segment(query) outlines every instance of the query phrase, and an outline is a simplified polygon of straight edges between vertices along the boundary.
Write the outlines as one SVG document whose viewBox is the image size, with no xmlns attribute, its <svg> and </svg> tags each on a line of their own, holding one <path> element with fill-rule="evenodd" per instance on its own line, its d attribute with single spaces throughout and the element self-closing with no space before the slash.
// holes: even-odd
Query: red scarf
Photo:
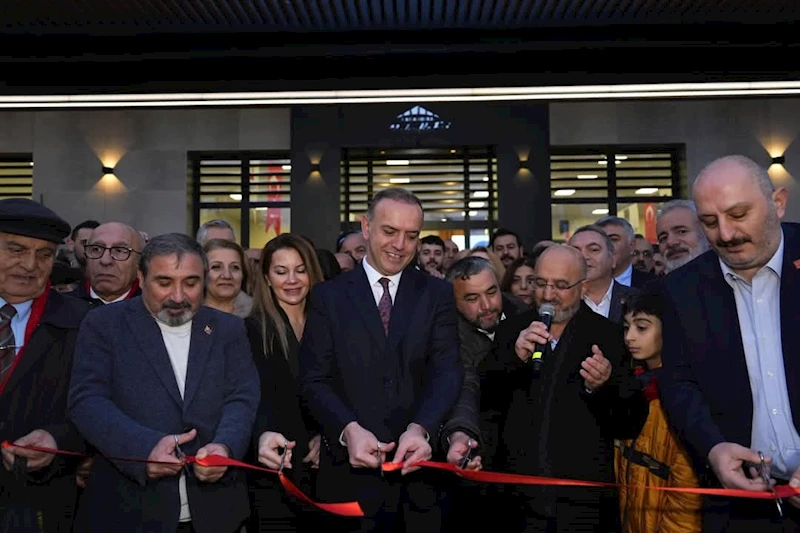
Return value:
<svg viewBox="0 0 800 533">
<path fill-rule="evenodd" d="M 648 401 L 659 399 L 659 393 L 656 376 L 653 374 L 649 381 L 642 391 L 643 394 Z M 646 370 L 642 367 L 637 367 L 634 371 L 635 376 L 640 376 L 645 373 Z"/>
<path fill-rule="evenodd" d="M 132 298 L 136 292 L 139 288 L 139 282 L 138 277 L 134 281 L 133 285 L 132 285 L 130 290 L 127 294 L 124 299 L 125 300 Z M 87 294 L 91 296 L 91 286 L 89 281 L 87 280 L 85 284 Z"/>
<path fill-rule="evenodd" d="M 40 296 L 33 300 L 31 311 L 26 327 L 23 346 L 18 353 L 13 361 L 11 369 L 7 375 L 5 380 L 0 384 L 0 394 L 1 396 L 8 382 L 29 343 L 30 338 L 37 327 L 44 313 L 47 301 L 51 288 L 50 282 L 48 282 L 44 291 Z"/>
</svg>

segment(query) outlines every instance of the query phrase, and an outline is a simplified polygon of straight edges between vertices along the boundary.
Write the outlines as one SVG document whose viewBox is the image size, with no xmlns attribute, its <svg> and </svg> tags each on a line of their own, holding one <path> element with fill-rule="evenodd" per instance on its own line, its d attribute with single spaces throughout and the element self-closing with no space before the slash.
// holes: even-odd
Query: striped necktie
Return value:
<svg viewBox="0 0 800 533">
<path fill-rule="evenodd" d="M 10 304 L 5 304 L 0 310 L 0 383 L 4 382 L 13 365 L 16 354 L 16 343 L 14 334 L 11 325 L 12 318 L 16 315 L 16 309 Z"/>
</svg>

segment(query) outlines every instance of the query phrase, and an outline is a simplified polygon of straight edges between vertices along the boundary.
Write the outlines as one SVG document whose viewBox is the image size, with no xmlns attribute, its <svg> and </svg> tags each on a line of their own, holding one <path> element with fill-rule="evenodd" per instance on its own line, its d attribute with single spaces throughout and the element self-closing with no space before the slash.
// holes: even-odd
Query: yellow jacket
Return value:
<svg viewBox="0 0 800 533">
<path fill-rule="evenodd" d="M 644 391 L 650 400 L 648 417 L 642 430 L 635 440 L 617 441 L 615 452 L 615 467 L 617 482 L 622 485 L 673 487 L 699 487 L 699 482 L 685 450 L 673 431 L 669 428 L 654 382 Z M 702 532 L 702 496 L 694 494 L 621 487 L 619 491 L 622 520 L 625 525 L 622 533 L 683 533 Z"/>
</svg>

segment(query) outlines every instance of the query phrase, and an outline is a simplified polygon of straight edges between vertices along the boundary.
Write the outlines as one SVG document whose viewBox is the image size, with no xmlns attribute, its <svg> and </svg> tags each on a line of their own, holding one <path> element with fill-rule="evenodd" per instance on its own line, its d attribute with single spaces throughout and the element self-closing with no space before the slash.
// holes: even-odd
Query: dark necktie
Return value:
<svg viewBox="0 0 800 533">
<path fill-rule="evenodd" d="M 383 288 L 383 294 L 379 302 L 378 307 L 379 312 L 385 333 L 388 335 L 390 318 L 392 306 L 392 301 L 389 289 L 390 280 L 387 278 L 381 278 L 379 282 Z"/>
<path fill-rule="evenodd" d="M 16 343 L 14 334 L 11 325 L 11 319 L 16 315 L 16 310 L 11 304 L 5 304 L 0 310 L 0 383 L 3 383 L 11 369 L 16 355 Z"/>
</svg>

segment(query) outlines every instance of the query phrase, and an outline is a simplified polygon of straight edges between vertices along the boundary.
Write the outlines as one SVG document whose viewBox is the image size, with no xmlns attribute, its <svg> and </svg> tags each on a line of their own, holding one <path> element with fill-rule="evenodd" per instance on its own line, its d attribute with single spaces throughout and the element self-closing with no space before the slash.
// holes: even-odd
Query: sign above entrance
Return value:
<svg viewBox="0 0 800 533">
<path fill-rule="evenodd" d="M 450 129 L 452 123 L 442 120 L 440 116 L 421 106 L 415 106 L 397 116 L 397 121 L 390 125 L 390 130 L 401 131 L 423 131 L 446 130 Z"/>
</svg>

